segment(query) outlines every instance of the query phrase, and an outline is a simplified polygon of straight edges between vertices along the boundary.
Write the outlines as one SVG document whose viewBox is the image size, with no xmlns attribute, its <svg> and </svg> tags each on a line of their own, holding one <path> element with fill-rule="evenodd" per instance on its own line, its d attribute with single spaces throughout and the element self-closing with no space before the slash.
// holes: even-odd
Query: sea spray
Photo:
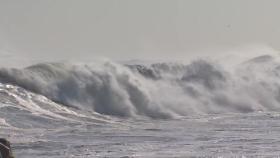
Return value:
<svg viewBox="0 0 280 158">
<path fill-rule="evenodd" d="M 93 111 L 102 114 L 126 117 L 145 116 L 153 118 L 171 118 L 199 114 L 230 113 L 245 113 L 257 111 L 267 111 L 274 110 L 279 111 L 280 93 L 280 63 L 275 56 L 268 55 L 264 55 L 240 62 L 237 62 L 231 70 L 227 69 L 223 62 L 217 62 L 199 59 L 188 63 L 158 63 L 147 65 L 129 65 L 116 63 L 109 61 L 99 62 L 88 64 L 58 63 L 44 63 L 31 66 L 23 69 L 7 68 L 0 69 L 0 82 L 5 83 L 13 84 L 30 91 L 43 95 L 52 100 L 59 103 L 84 110 Z"/>
</svg>

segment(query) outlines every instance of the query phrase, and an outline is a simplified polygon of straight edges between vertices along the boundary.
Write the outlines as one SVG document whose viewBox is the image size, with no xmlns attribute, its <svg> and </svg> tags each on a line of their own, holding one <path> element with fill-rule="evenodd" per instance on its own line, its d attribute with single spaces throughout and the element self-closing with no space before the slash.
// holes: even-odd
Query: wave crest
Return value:
<svg viewBox="0 0 280 158">
<path fill-rule="evenodd" d="M 65 105 L 74 107 L 85 110 L 92 110 L 102 114 L 112 115 L 125 117 L 146 116 L 153 118 L 170 118 L 195 114 L 223 113 L 224 112 L 245 112 L 275 110 L 280 110 L 279 106 L 280 98 L 279 63 L 271 57 L 259 57 L 237 65 L 234 70 L 225 70 L 222 65 L 212 62 L 204 60 L 196 60 L 189 64 L 167 63 L 158 63 L 147 66 L 141 65 L 124 65 L 111 62 L 102 62 L 91 64 L 48 63 L 35 65 L 22 69 L 12 69 L 4 68 L 0 69 L 0 81 L 3 83 L 15 84 L 33 92 L 41 94 L 54 101 Z"/>
</svg>

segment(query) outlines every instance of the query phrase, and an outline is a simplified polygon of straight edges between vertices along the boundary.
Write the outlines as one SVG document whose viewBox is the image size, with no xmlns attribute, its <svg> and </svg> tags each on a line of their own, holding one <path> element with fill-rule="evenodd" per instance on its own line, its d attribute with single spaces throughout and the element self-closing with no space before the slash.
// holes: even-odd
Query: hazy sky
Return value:
<svg viewBox="0 0 280 158">
<path fill-rule="evenodd" d="M 17 54 L 33 59 L 54 60 L 88 60 L 100 57 L 105 57 L 115 59 L 138 59 L 136 58 L 155 59 L 169 58 L 178 59 L 186 58 L 200 51 L 204 55 L 209 50 L 224 49 L 252 44 L 266 44 L 271 46 L 276 49 L 280 49 L 280 1 L 278 0 L 0 0 L 0 52 L 2 52 L 2 61 L 5 56 L 7 59 L 12 58 L 10 53 Z"/>
</svg>

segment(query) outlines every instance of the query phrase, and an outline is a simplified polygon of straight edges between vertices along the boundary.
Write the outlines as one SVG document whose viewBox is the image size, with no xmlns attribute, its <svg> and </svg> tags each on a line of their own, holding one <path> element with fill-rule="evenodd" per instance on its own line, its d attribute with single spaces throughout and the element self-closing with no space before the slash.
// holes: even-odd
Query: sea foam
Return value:
<svg viewBox="0 0 280 158">
<path fill-rule="evenodd" d="M 101 114 L 112 115 L 123 117 L 129 117 L 146 116 L 152 118 L 174 118 L 182 116 L 201 114 L 232 113 L 245 113 L 257 111 L 280 111 L 279 103 L 280 101 L 280 63 L 277 57 L 270 55 L 263 55 L 239 62 L 229 69 L 227 67 L 225 62 L 198 59 L 188 63 L 172 63 L 164 62 L 145 65 L 121 64 L 109 61 L 103 61 L 87 64 L 61 63 L 43 63 L 27 67 L 23 69 L 5 68 L 0 68 L 0 82 L 8 84 L 12 84 L 42 95 L 58 103 L 83 110 L 94 111 Z"/>
</svg>

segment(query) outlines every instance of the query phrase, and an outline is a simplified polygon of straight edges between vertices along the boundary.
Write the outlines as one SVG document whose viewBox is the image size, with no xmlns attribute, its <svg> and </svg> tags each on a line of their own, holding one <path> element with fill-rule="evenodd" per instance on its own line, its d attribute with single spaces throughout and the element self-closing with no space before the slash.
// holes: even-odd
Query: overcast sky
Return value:
<svg viewBox="0 0 280 158">
<path fill-rule="evenodd" d="M 1 60 L 13 58 L 13 54 L 17 54 L 30 59 L 53 60 L 88 60 L 100 57 L 104 57 L 118 60 L 123 59 L 160 59 L 167 58 L 178 59 L 187 58 L 199 52 L 203 55 L 209 55 L 217 49 L 222 50 L 252 44 L 263 44 L 268 45 L 276 49 L 280 49 L 280 22 L 279 18 L 280 14 L 280 0 L 0 0 L 0 50 Z"/>
</svg>

